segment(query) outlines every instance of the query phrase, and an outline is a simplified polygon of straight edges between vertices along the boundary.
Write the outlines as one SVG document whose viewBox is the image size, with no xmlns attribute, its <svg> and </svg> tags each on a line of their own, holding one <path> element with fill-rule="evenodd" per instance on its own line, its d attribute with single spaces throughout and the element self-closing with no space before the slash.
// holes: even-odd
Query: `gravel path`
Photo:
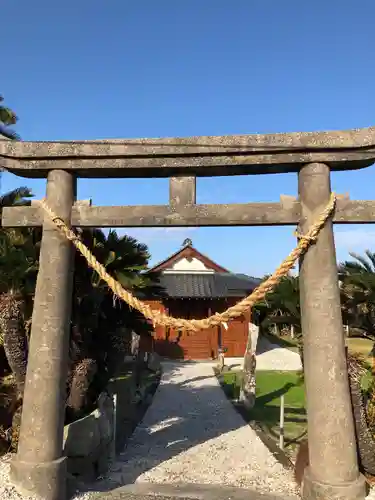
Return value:
<svg viewBox="0 0 375 500">
<path fill-rule="evenodd" d="M 12 455 L 8 454 L 0 459 L 0 496 L 1 500 L 35 500 L 35 497 L 23 496 L 17 492 L 13 485 L 9 482 L 10 460 L 11 462 Z"/>
<path fill-rule="evenodd" d="M 257 370 L 290 370 L 297 371 L 302 369 L 301 359 L 299 354 L 291 350 L 272 343 L 267 339 L 261 336 L 259 337 L 257 348 Z"/>
<path fill-rule="evenodd" d="M 272 343 L 267 339 L 260 335 L 257 345 L 257 371 L 268 370 L 291 371 L 298 371 L 302 369 L 301 359 L 299 354 L 291 350 Z M 241 358 L 226 358 L 226 364 L 232 367 L 233 369 L 237 367 L 240 368 L 243 366 L 243 357 Z"/>
<path fill-rule="evenodd" d="M 108 476 L 89 488 L 91 492 L 75 497 L 82 500 L 86 500 L 92 497 L 93 492 L 106 491 L 125 484 L 140 483 L 168 484 L 185 483 L 220 485 L 253 489 L 262 493 L 280 494 L 285 496 L 296 497 L 297 493 L 291 472 L 286 470 L 276 460 L 250 427 L 246 424 L 227 399 L 213 374 L 213 363 L 179 363 L 169 362 L 163 364 L 164 374 L 153 402 L 146 414 L 143 422 L 136 429 L 126 448 L 112 468 Z M 9 455 L 0 460 L 0 498 L 6 500 L 34 500 L 29 497 L 23 497 L 17 493 L 8 480 L 9 466 Z M 368 495 L 368 500 L 375 500 L 375 490 Z"/>
<path fill-rule="evenodd" d="M 248 488 L 255 488 L 263 492 L 290 494 L 295 493 L 294 483 L 291 472 L 284 469 L 260 440 L 250 426 L 246 424 L 227 399 L 213 373 L 213 363 L 180 363 L 168 362 L 163 364 L 164 373 L 159 388 L 142 424 L 138 426 L 126 448 L 114 465 L 112 474 L 108 478 L 113 485 L 128 484 L 136 482 L 167 483 L 183 482 L 187 483 L 216 484 Z"/>
</svg>

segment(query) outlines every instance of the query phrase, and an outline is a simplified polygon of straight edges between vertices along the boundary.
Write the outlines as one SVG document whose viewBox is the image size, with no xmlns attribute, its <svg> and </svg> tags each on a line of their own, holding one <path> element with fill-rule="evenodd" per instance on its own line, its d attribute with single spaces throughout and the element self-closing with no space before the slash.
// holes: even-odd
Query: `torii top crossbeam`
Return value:
<svg viewBox="0 0 375 500">
<path fill-rule="evenodd" d="M 298 171 L 301 165 L 312 162 L 323 162 L 329 165 L 331 170 L 343 170 L 363 168 L 375 163 L 375 127 L 340 131 L 304 132 L 258 135 L 206 136 L 183 138 L 174 138 L 53 142 L 22 142 L 0 141 L 0 154 L 3 167 L 12 172 L 23 177 L 45 177 L 48 170 L 63 169 L 71 172 L 80 177 L 122 177 L 169 177 L 173 175 L 209 176 L 224 175 L 282 173 Z"/>
</svg>

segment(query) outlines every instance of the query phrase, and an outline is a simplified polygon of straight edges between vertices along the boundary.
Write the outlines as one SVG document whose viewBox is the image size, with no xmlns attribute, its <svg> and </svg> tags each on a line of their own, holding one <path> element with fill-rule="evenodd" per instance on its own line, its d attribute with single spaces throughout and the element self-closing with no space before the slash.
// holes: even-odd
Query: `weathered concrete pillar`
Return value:
<svg viewBox="0 0 375 500">
<path fill-rule="evenodd" d="M 303 488 L 303 499 L 337 500 L 341 499 L 362 500 L 365 496 L 365 482 L 358 470 L 354 427 L 349 390 L 340 302 L 336 258 L 332 224 L 329 220 L 321 231 L 316 244 L 312 245 L 300 262 L 300 288 L 302 323 L 304 343 L 305 380 L 307 397 L 309 457 L 310 465 L 305 474 Z M 313 163 L 302 167 L 299 174 L 299 193 L 302 209 L 301 233 L 305 233 L 329 200 L 331 192 L 329 167 L 325 164 Z"/>
<path fill-rule="evenodd" d="M 62 453 L 67 371 L 73 276 L 73 248 L 71 243 L 57 231 L 53 223 L 46 216 L 44 224 L 39 269 L 32 320 L 31 337 L 24 397 L 18 452 L 11 469 L 12 479 L 20 490 L 37 495 L 46 500 L 65 500 L 66 465 Z M 75 179 L 71 174 L 60 170 L 49 171 L 47 182 L 47 201 L 50 207 L 65 221 L 70 223 L 71 211 L 75 196 Z"/>
</svg>

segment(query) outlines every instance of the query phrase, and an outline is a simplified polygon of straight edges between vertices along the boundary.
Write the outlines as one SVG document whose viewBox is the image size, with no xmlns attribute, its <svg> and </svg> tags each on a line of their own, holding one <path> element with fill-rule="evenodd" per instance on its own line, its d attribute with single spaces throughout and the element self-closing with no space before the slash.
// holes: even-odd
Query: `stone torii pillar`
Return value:
<svg viewBox="0 0 375 500">
<path fill-rule="evenodd" d="M 28 494 L 35 494 L 46 500 L 66 500 L 66 458 L 62 456 L 64 417 L 64 408 L 66 396 L 66 381 L 68 365 L 68 357 L 73 275 L 73 245 L 60 233 L 46 215 L 44 223 L 40 259 L 32 321 L 31 336 L 19 442 L 17 455 L 11 466 L 11 475 L 18 488 Z M 76 182 L 73 174 L 60 170 L 53 170 L 48 173 L 47 184 L 47 202 L 57 215 L 70 225 L 71 212 L 75 197 Z"/>
<path fill-rule="evenodd" d="M 300 282 L 301 316 L 304 346 L 305 383 L 307 395 L 309 458 L 310 464 L 305 473 L 302 496 L 304 500 L 321 499 L 363 500 L 365 496 L 365 479 L 358 471 L 355 432 L 350 398 L 338 280 L 332 221 L 328 220 L 322 229 L 315 244 L 311 246 L 300 262 Z M 299 192 L 302 215 L 300 230 L 304 234 L 328 202 L 331 194 L 329 166 L 321 163 L 312 163 L 301 168 L 299 174 Z"/>
</svg>

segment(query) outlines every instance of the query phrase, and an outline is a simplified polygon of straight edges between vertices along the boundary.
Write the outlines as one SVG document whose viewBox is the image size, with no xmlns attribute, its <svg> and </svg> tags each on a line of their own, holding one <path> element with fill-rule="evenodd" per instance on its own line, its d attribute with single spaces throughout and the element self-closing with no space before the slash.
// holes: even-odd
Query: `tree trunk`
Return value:
<svg viewBox="0 0 375 500">
<path fill-rule="evenodd" d="M 15 402 L 14 407 L 14 411 L 12 419 L 11 440 L 11 449 L 14 453 L 17 452 L 19 436 L 21 422 L 23 403 L 22 399 L 19 399 Z"/>
<path fill-rule="evenodd" d="M 23 393 L 26 375 L 28 350 L 27 347 L 27 340 L 23 322 L 23 301 L 21 297 L 11 291 L 1 295 L 0 300 L 0 328 L 3 333 L 3 340 L 4 350 L 10 367 L 15 377 L 18 391 L 21 397 Z"/>
<path fill-rule="evenodd" d="M 140 334 L 139 336 L 136 332 L 132 331 L 131 336 L 131 353 L 135 360 L 137 358 L 139 350 L 140 342 Z"/>
<path fill-rule="evenodd" d="M 303 341 L 301 338 L 298 343 L 298 349 L 301 361 L 302 371 L 304 374 L 304 352 Z"/>
<path fill-rule="evenodd" d="M 308 440 L 306 439 L 301 442 L 299 446 L 298 452 L 296 457 L 294 469 L 294 476 L 297 483 L 302 489 L 304 475 L 306 467 L 308 467 L 309 463 L 309 459 Z"/>
<path fill-rule="evenodd" d="M 71 384 L 69 394 L 67 401 L 67 419 L 71 421 L 81 417 L 87 408 L 88 403 L 90 403 L 89 390 L 90 386 L 97 371 L 97 364 L 95 360 L 91 358 L 85 358 L 77 363 L 72 372 Z"/>
<path fill-rule="evenodd" d="M 131 348 L 132 336 L 130 331 L 127 328 L 123 327 L 122 328 L 118 328 L 113 332 L 108 332 L 107 335 L 108 340 L 107 349 L 106 365 L 108 369 L 109 376 L 110 378 L 117 374 L 118 370 L 121 369 L 124 362 L 125 356 L 131 352 Z"/>
<path fill-rule="evenodd" d="M 348 367 L 350 387 L 352 405 L 357 441 L 357 450 L 358 452 L 360 465 L 363 472 L 373 475 L 375 475 L 375 443 L 372 435 L 369 429 L 366 414 L 366 410 L 364 398 L 361 388 L 361 383 L 360 381 L 362 372 L 358 362 L 349 356 L 348 359 Z"/>
</svg>

